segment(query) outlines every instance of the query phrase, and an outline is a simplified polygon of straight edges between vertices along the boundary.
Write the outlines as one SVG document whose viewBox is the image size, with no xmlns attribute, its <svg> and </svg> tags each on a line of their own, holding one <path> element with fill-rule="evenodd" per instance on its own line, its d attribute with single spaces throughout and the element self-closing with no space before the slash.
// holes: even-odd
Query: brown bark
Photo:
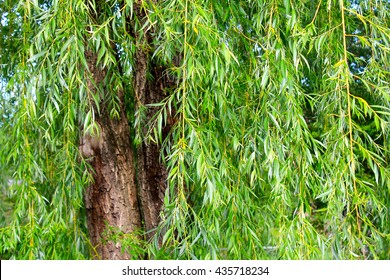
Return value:
<svg viewBox="0 0 390 280">
<path fill-rule="evenodd" d="M 92 244 L 96 247 L 99 258 L 106 259 L 128 259 L 130 256 L 121 252 L 121 246 L 110 241 L 104 244 L 101 242 L 106 238 L 102 235 L 108 226 L 118 228 L 125 233 L 133 232 L 136 229 L 142 226 L 140 212 L 137 197 L 137 188 L 135 182 L 134 157 L 130 140 L 130 129 L 123 108 L 123 92 L 118 92 L 121 108 L 120 119 L 111 119 L 103 103 L 101 107 L 101 113 L 96 120 L 100 128 L 99 136 L 86 135 L 82 140 L 81 151 L 85 157 L 91 158 L 91 164 L 93 171 L 94 182 L 91 186 L 87 188 L 85 198 L 89 232 Z M 98 84 L 102 83 L 106 75 L 106 71 L 99 69 L 96 65 L 97 57 L 95 53 L 87 52 L 86 57 L 94 81 L 90 81 L 89 88 L 94 91 L 95 87 L 93 83 Z"/>
<path fill-rule="evenodd" d="M 132 257 L 121 252 L 121 245 L 112 242 L 104 243 L 103 233 L 109 225 L 118 228 L 125 233 L 129 233 L 141 227 L 146 231 L 146 235 L 140 238 L 151 239 L 155 234 L 154 230 L 160 222 L 160 213 L 162 209 L 167 177 L 166 169 L 160 160 L 160 145 L 144 141 L 134 150 L 129 126 L 124 107 L 124 93 L 120 90 L 118 94 L 121 110 L 119 119 L 111 119 L 104 103 L 100 104 L 101 111 L 96 120 L 100 128 L 99 136 L 84 135 L 80 148 L 85 158 L 90 158 L 94 176 L 94 183 L 87 189 L 85 197 L 89 232 L 92 244 L 96 247 L 100 259 L 127 259 Z M 136 40 L 139 47 L 134 58 L 133 84 L 135 95 L 135 110 L 146 105 L 159 102 L 165 97 L 165 88 L 173 84 L 164 75 L 164 68 L 155 66 L 151 60 L 148 52 L 152 47 L 151 39 L 148 32 L 141 37 L 135 32 L 132 20 L 127 18 L 129 32 Z M 97 67 L 97 54 L 92 52 L 85 53 L 91 75 L 88 85 L 90 91 L 96 92 L 96 85 L 102 85 L 103 91 L 108 90 L 103 86 L 108 71 Z M 157 107 L 147 107 L 143 122 L 142 133 L 147 133 L 147 125 L 157 111 Z M 134 4 L 134 13 L 141 20 L 145 15 L 139 4 Z M 120 73 L 119 57 L 117 57 L 118 70 Z M 164 130 L 165 135 L 169 129 L 169 124 Z"/>
<path fill-rule="evenodd" d="M 149 141 L 143 141 L 137 148 L 137 180 L 139 195 L 139 201 L 145 229 L 147 233 L 145 238 L 149 239 L 153 237 L 155 233 L 154 231 L 160 222 L 160 213 L 162 209 L 166 186 L 167 172 L 165 167 L 160 158 L 160 145 Z M 129 19 L 128 24 L 129 33 L 133 34 L 139 47 L 135 55 L 134 84 L 136 103 L 136 110 L 140 109 L 140 106 L 145 106 L 146 110 L 143 121 L 142 133 L 145 135 L 149 129 L 148 125 L 150 121 L 157 112 L 158 107 L 148 107 L 147 105 L 161 102 L 166 95 L 165 90 L 174 84 L 164 72 L 165 68 L 156 63 L 149 57 L 153 50 L 153 45 L 151 35 L 153 28 L 144 31 L 140 37 Z M 145 12 L 141 8 L 139 3 L 134 4 L 134 12 L 144 25 Z M 170 129 L 169 124 L 164 127 L 164 138 Z M 147 79 L 147 74 L 152 77 Z"/>
<path fill-rule="evenodd" d="M 137 181 L 139 189 L 140 206 L 148 239 L 152 238 L 154 234 L 153 230 L 157 227 L 160 221 L 160 213 L 162 209 L 163 202 L 166 185 L 167 172 L 165 167 L 160 160 L 160 147 L 156 143 L 143 141 L 137 148 Z M 146 105 L 160 102 L 164 97 L 164 93 L 163 89 L 165 88 L 162 69 L 156 68 L 150 70 L 153 75 L 153 80 L 147 80 L 146 76 L 148 65 L 148 54 L 141 50 L 136 53 L 135 84 L 135 91 L 138 98 L 138 102 L 144 106 Z M 146 124 L 150 121 L 157 111 L 157 107 L 147 107 L 144 122 Z M 146 134 L 148 129 L 148 125 L 145 125 L 142 132 Z"/>
</svg>

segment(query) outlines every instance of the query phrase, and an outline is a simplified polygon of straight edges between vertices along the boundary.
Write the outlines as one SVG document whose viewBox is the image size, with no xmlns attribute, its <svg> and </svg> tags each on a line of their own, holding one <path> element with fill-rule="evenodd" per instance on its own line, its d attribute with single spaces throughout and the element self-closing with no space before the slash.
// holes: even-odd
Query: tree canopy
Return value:
<svg viewBox="0 0 390 280">
<path fill-rule="evenodd" d="M 142 226 L 129 232 L 108 225 L 102 236 L 120 243 L 131 258 L 174 259 L 388 259 L 390 254 L 390 168 L 389 164 L 390 76 L 390 2 L 386 0 L 239 0 L 110 0 L 0 0 L 0 70 L 0 146 L 1 205 L 0 210 L 0 257 L 5 258 L 28 259 L 80 259 L 98 257 L 88 235 L 84 190 L 94 182 L 92 163 L 80 151 L 80 139 L 86 135 L 99 136 L 105 113 L 113 120 L 126 120 L 129 125 L 129 148 L 135 151 L 141 144 L 158 146 L 161 163 L 166 167 L 166 188 L 159 225 L 151 231 Z M 146 102 L 140 95 L 143 85 L 137 75 L 144 67 L 146 81 L 157 82 L 164 79 L 162 99 Z M 97 77 L 95 68 L 104 70 L 102 78 Z M 140 63 L 140 52 L 146 58 L 147 64 Z M 139 154 L 134 153 L 136 167 Z"/>
</svg>

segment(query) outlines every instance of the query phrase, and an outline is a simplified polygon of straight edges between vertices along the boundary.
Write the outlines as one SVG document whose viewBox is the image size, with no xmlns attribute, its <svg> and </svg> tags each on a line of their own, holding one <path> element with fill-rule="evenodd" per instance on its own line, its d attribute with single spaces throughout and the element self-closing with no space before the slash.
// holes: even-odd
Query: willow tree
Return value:
<svg viewBox="0 0 390 280">
<path fill-rule="evenodd" d="M 0 254 L 5 258 L 30 259 L 119 258 L 190 259 L 384 259 L 389 258 L 390 228 L 389 212 L 390 198 L 389 142 L 390 74 L 390 9 L 388 1 L 280 0 L 229 1 L 211 0 L 67 0 L 1 0 L 1 151 L 2 199 L 8 203 L 0 220 Z"/>
</svg>

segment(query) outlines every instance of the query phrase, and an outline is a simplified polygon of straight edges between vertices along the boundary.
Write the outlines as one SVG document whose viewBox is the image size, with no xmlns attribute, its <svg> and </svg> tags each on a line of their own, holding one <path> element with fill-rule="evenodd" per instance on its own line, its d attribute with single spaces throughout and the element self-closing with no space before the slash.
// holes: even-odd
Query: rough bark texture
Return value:
<svg viewBox="0 0 390 280">
<path fill-rule="evenodd" d="M 135 180 L 134 157 L 130 140 L 130 129 L 123 108 L 123 92 L 118 92 L 119 97 L 121 104 L 121 114 L 120 119 L 111 119 L 103 103 L 101 109 L 101 113 L 97 118 L 97 122 L 100 128 L 100 134 L 96 136 L 87 135 L 83 137 L 80 149 L 85 157 L 91 158 L 91 163 L 94 173 L 94 182 L 91 186 L 87 188 L 85 197 L 89 231 L 92 243 L 96 248 L 100 258 L 105 259 L 128 259 L 129 255 L 121 253 L 121 246 L 110 241 L 106 243 L 102 242 L 105 238 L 103 234 L 109 225 L 119 229 L 125 233 L 129 233 L 142 226 L 139 205 L 138 207 L 137 190 Z M 88 84 L 91 90 L 95 88 L 93 83 L 100 84 L 105 78 L 106 72 L 96 67 L 96 54 L 88 52 L 86 55 L 92 76 L 95 79 Z"/>
<path fill-rule="evenodd" d="M 137 181 L 139 190 L 140 205 L 148 240 L 154 235 L 153 229 L 157 227 L 160 221 L 160 213 L 162 209 L 163 202 L 166 186 L 166 182 L 167 174 L 165 166 L 160 162 L 160 147 L 154 143 L 144 141 L 137 149 Z M 136 53 L 135 90 L 139 103 L 146 105 L 160 102 L 164 97 L 164 89 L 166 86 L 163 76 L 163 69 L 148 64 L 148 54 L 141 50 Z M 157 107 L 147 107 L 144 123 L 147 124 L 157 112 Z M 153 75 L 153 79 L 147 80 L 146 75 L 149 66 L 149 72 Z M 146 134 L 148 127 L 146 124 L 143 128 L 143 133 Z"/>
<path fill-rule="evenodd" d="M 132 232 L 137 228 L 143 227 L 146 232 L 146 239 L 151 239 L 155 235 L 154 229 L 159 225 L 166 184 L 167 173 L 165 167 L 160 160 L 160 148 L 157 144 L 144 141 L 134 152 L 128 120 L 125 114 L 124 105 L 124 92 L 118 91 L 121 110 L 119 119 L 111 119 L 105 105 L 101 104 L 101 111 L 96 120 L 100 128 L 99 136 L 84 135 L 80 145 L 80 149 L 85 158 L 90 158 L 94 176 L 94 183 L 87 189 L 85 198 L 87 212 L 88 226 L 92 244 L 96 247 L 100 259 L 128 259 L 130 256 L 121 252 L 120 244 L 116 244 L 104 242 L 105 237 L 103 233 L 107 230 L 107 226 L 112 226 L 121 230 L 126 233 Z M 148 104 L 160 102 L 165 96 L 165 88 L 173 84 L 164 74 L 164 68 L 154 65 L 147 50 L 152 50 L 152 41 L 148 32 L 141 37 L 135 31 L 134 23 L 130 17 L 127 21 L 128 32 L 136 39 L 138 47 L 134 59 L 133 85 L 135 94 L 135 111 L 145 105 L 147 109 L 144 117 L 142 131 L 145 135 L 148 129 L 147 125 L 157 111 L 157 107 L 147 107 Z M 96 85 L 103 84 L 108 72 L 97 67 L 97 53 L 85 52 L 86 57 L 91 75 L 88 87 L 92 92 L 96 92 Z M 145 14 L 138 1 L 134 6 L 134 13 L 138 19 L 144 18 Z M 164 130 L 164 135 L 169 131 L 169 124 Z M 117 60 L 119 72 L 121 72 L 118 55 Z M 103 92 L 107 90 L 102 86 Z"/>
<path fill-rule="evenodd" d="M 152 238 L 156 232 L 152 231 L 157 227 L 160 221 L 160 213 L 162 209 L 163 202 L 166 186 L 167 172 L 165 167 L 160 160 L 160 148 L 158 144 L 148 141 L 144 141 L 137 148 L 137 179 L 139 194 L 139 202 L 146 232 L 147 239 Z M 166 95 L 165 90 L 173 85 L 172 82 L 164 72 L 165 68 L 156 64 L 150 57 L 149 51 L 153 50 L 153 45 L 151 35 L 154 29 L 150 29 L 141 36 L 135 32 L 133 35 L 140 46 L 137 51 L 135 57 L 135 67 L 134 86 L 136 98 L 136 110 L 141 106 L 146 106 L 146 112 L 144 116 L 142 132 L 145 135 L 149 129 L 148 124 L 153 117 L 157 113 L 158 107 L 148 107 L 147 105 L 161 102 Z M 145 18 L 145 13 L 139 4 L 135 4 L 134 9 L 135 13 L 139 19 Z M 165 134 L 170 130 L 169 123 L 164 129 Z M 133 28 L 130 22 L 128 31 L 132 32 Z M 149 78 L 146 77 L 149 73 Z"/>
</svg>

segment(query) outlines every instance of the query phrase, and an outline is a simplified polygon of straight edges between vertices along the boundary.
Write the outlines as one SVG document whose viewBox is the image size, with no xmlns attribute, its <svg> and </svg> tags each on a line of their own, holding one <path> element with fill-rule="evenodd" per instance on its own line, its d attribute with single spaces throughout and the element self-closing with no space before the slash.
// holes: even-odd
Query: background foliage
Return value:
<svg viewBox="0 0 390 280">
<path fill-rule="evenodd" d="M 113 229 L 115 240 L 122 238 L 132 254 L 163 259 L 389 259 L 390 223 L 389 117 L 390 113 L 389 69 L 390 12 L 389 1 L 278 0 L 262 1 L 179 0 L 153 1 L 83 1 L 78 0 L 58 1 L 19 1 L 1 0 L 1 152 L 0 157 L 2 184 L 0 215 L 0 253 L 4 258 L 31 259 L 87 259 L 94 254 L 86 233 L 83 206 L 83 190 L 91 181 L 87 165 L 79 155 L 78 146 L 81 133 L 94 130 L 94 119 L 102 99 L 110 107 L 112 117 L 119 117 L 115 89 L 122 87 L 126 90 L 128 116 L 138 140 L 162 142 L 162 128 L 170 112 L 175 112 L 176 124 L 162 146 L 162 158 L 170 171 L 161 228 L 164 242 L 160 247 L 157 239 L 147 243 L 133 242 Z M 162 108 L 151 123 L 145 124 L 140 110 L 136 111 L 131 87 L 134 51 L 138 48 L 147 48 L 154 60 L 168 68 L 167 75 L 176 76 L 177 85 L 162 103 L 151 105 Z M 87 85 L 89 71 L 85 56 L 87 50 L 97 51 L 99 58 L 98 64 L 110 70 L 105 82 L 113 90 L 89 92 Z M 129 34 L 125 27 L 125 17 L 132 17 L 137 34 L 152 30 L 154 41 L 149 45 Z M 145 11 L 145 19 L 136 18 L 133 2 Z M 136 131 L 147 124 L 151 132 L 144 136 Z M 173 63 L 179 55 L 180 65 Z M 118 71 L 118 62 L 124 71 Z"/>
</svg>

